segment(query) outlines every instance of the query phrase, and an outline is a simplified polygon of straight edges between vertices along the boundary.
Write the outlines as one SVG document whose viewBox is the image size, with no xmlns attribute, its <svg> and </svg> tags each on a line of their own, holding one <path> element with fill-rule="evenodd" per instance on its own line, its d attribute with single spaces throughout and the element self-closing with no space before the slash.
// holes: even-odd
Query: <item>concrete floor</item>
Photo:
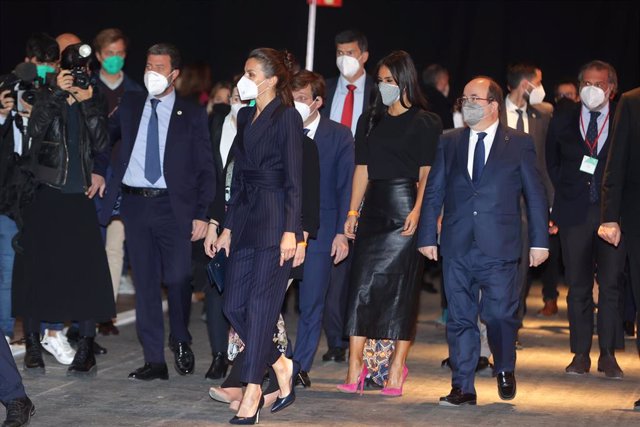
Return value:
<svg viewBox="0 0 640 427">
<path fill-rule="evenodd" d="M 450 390 L 450 372 L 439 367 L 441 360 L 448 356 L 443 329 L 433 323 L 439 314 L 439 295 L 423 294 L 416 342 L 411 351 L 408 364 L 410 370 L 403 397 L 394 399 L 381 397 L 374 391 L 366 392 L 363 397 L 338 393 L 334 386 L 344 380 L 346 364 L 324 363 L 319 358 L 326 348 L 323 338 L 312 374 L 313 388 L 299 391 L 295 406 L 275 415 L 263 410 L 260 422 L 265 425 L 408 426 L 636 426 L 640 425 L 640 413 L 632 410 L 633 402 L 640 397 L 640 364 L 634 341 L 627 339 L 627 352 L 618 354 L 618 360 L 626 375 L 623 381 L 606 380 L 595 372 L 584 377 L 566 376 L 563 369 L 570 361 L 564 292 L 561 299 L 561 314 L 555 319 L 537 319 L 534 315 L 541 305 L 540 286 L 534 286 L 529 301 L 530 312 L 520 336 L 525 348 L 518 352 L 518 394 L 515 400 L 504 402 L 499 399 L 494 378 L 477 378 L 478 407 L 446 408 L 437 406 L 438 398 Z M 65 376 L 66 368 L 60 365 L 50 356 L 46 356 L 47 374 L 39 377 L 24 376 L 25 387 L 38 409 L 31 426 L 207 426 L 224 425 L 234 415 L 226 405 L 211 400 L 206 393 L 213 383 L 203 378 L 210 362 L 205 325 L 200 319 L 201 303 L 194 304 L 191 329 L 196 357 L 196 374 L 180 377 L 170 366 L 170 380 L 145 383 L 127 381 L 127 374 L 144 363 L 133 325 L 122 326 L 120 336 L 99 337 L 99 342 L 110 351 L 98 359 L 98 378 L 87 380 L 70 379 Z M 292 314 L 288 316 L 289 333 L 294 336 L 297 317 Z M 167 350 L 166 359 L 172 362 L 172 354 Z M 591 357 L 595 365 L 598 355 L 594 352 Z"/>
</svg>

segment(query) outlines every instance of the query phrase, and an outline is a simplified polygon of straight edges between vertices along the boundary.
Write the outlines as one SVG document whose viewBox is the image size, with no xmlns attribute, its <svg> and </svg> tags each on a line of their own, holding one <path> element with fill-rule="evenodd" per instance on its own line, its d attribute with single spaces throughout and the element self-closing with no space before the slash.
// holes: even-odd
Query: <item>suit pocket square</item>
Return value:
<svg viewBox="0 0 640 427">
<path fill-rule="evenodd" d="M 207 274 L 211 285 L 216 287 L 220 294 L 222 294 L 224 289 L 224 279 L 227 259 L 226 255 L 226 251 L 221 250 L 210 260 L 206 267 Z"/>
</svg>

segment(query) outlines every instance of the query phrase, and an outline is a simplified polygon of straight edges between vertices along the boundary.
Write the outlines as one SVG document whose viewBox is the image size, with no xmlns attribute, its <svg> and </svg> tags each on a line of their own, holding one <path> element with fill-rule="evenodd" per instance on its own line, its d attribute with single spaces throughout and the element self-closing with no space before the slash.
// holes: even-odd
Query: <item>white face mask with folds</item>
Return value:
<svg viewBox="0 0 640 427">
<path fill-rule="evenodd" d="M 341 74 L 347 79 L 352 77 L 356 75 L 360 68 L 359 58 L 354 57 L 346 55 L 341 55 L 336 58 L 336 64 Z"/>
<path fill-rule="evenodd" d="M 150 95 L 155 96 L 159 95 L 165 91 L 169 87 L 170 83 L 168 78 L 161 74 L 154 71 L 146 71 L 144 75 L 144 83 Z"/>
<path fill-rule="evenodd" d="M 528 101 L 530 105 L 534 105 L 539 104 L 543 102 L 546 95 L 544 88 L 542 85 L 537 86 L 533 86 L 533 84 L 529 83 L 533 88 L 529 93 L 528 91 L 529 100 L 530 101 Z"/>
<path fill-rule="evenodd" d="M 582 102 L 590 111 L 597 110 L 602 107 L 607 99 L 607 93 L 602 89 L 598 87 L 594 86 L 584 86 L 580 91 L 580 97 Z"/>
</svg>

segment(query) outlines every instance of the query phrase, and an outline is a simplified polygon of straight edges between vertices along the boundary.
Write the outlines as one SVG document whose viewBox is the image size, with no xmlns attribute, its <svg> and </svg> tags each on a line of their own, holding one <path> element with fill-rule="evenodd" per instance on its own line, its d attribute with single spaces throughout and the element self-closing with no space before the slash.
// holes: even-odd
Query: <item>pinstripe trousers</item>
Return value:
<svg viewBox="0 0 640 427">
<path fill-rule="evenodd" d="M 245 360 L 240 379 L 243 383 L 262 384 L 266 368 L 276 362 L 281 354 L 277 349 L 273 341 L 273 337 L 287 287 L 292 261 L 287 261 L 283 267 L 279 267 L 280 251 L 279 245 L 265 248 L 248 248 L 232 249 L 228 261 L 225 279 L 224 304 L 224 313 L 235 330 L 245 344 Z"/>
</svg>

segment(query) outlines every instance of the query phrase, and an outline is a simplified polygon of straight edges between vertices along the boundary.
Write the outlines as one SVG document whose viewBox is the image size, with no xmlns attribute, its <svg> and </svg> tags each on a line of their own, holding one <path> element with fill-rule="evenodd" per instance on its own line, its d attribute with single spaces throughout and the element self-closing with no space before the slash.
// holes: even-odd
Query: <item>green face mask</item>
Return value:
<svg viewBox="0 0 640 427">
<path fill-rule="evenodd" d="M 124 63 L 124 58 L 117 55 L 116 55 L 105 58 L 102 63 L 102 68 L 109 74 L 116 74 L 120 72 L 123 67 Z"/>
<path fill-rule="evenodd" d="M 53 73 L 55 73 L 55 69 L 49 65 L 37 65 L 36 68 L 38 77 L 44 82 L 46 81 L 46 74 Z"/>
</svg>

